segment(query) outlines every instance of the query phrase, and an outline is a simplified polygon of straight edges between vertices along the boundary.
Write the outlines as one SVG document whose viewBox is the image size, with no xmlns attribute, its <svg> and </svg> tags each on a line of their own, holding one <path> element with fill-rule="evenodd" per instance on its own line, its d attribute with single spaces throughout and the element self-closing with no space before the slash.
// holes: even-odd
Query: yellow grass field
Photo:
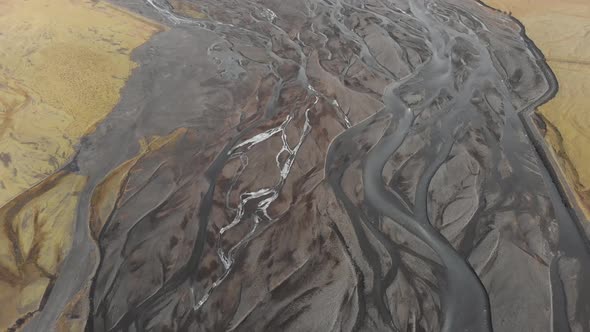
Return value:
<svg viewBox="0 0 590 332">
<path fill-rule="evenodd" d="M 72 156 L 74 143 L 113 109 L 119 98 L 119 92 L 136 65 L 130 58 L 131 50 L 146 42 L 160 27 L 106 3 L 87 0 L 38 0 L 18 1 L 0 1 L 0 152 L 0 206 L 52 173 Z"/>
<path fill-rule="evenodd" d="M 79 195 L 86 183 L 87 177 L 57 170 L 73 157 L 75 144 L 114 108 L 120 97 L 119 93 L 136 65 L 130 58 L 131 52 L 160 30 L 160 26 L 101 1 L 79 0 L 1 0 L 0 5 L 0 222 L 0 327 L 2 331 L 9 329 L 17 320 L 33 313 L 38 309 L 43 296 L 57 276 L 61 264 L 71 247 Z"/>
<path fill-rule="evenodd" d="M 588 0 L 486 0 L 485 3 L 492 7 L 508 12 L 524 24 L 527 34 L 542 51 L 546 57 L 548 64 L 556 75 L 559 83 L 559 90 L 556 97 L 541 107 L 538 111 L 548 126 L 546 137 L 566 176 L 574 188 L 581 206 L 587 216 L 590 216 L 590 49 L 590 8 Z"/>
</svg>

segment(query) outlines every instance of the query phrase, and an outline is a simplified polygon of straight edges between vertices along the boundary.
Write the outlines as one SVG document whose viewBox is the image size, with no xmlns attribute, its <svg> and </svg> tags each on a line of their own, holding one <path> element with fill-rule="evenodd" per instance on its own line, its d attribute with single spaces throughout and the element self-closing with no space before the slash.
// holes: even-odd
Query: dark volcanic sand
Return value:
<svg viewBox="0 0 590 332">
<path fill-rule="evenodd" d="M 89 304 L 88 331 L 507 331 L 590 331 L 590 258 L 587 247 L 522 124 L 526 113 L 550 97 L 556 87 L 547 66 L 521 33 L 521 27 L 508 17 L 471 0 L 323 0 L 195 1 L 193 7 L 206 14 L 206 19 L 185 17 L 164 0 L 129 1 L 117 0 L 117 4 L 171 27 L 135 51 L 134 58 L 140 64 L 122 92 L 122 99 L 114 111 L 81 145 L 79 154 L 67 169 L 91 177 L 81 199 L 74 246 L 42 310 L 24 325 L 27 331 L 48 331 L 77 293 L 83 306 Z M 156 135 L 171 138 L 122 168 L 120 185 L 109 187 L 115 200 L 104 204 L 98 185 L 110 178 L 114 169 L 139 154 L 139 139 Z M 62 319 L 81 319 L 66 312 Z"/>
</svg>

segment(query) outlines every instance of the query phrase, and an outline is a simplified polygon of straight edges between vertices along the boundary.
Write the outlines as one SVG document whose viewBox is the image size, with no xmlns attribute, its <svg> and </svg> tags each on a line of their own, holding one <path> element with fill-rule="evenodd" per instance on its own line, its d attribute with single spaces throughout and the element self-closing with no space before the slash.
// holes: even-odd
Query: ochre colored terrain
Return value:
<svg viewBox="0 0 590 332">
<path fill-rule="evenodd" d="M 590 7 L 587 0 L 487 0 L 486 4 L 510 13 L 522 22 L 526 29 L 527 34 L 543 52 L 549 65 L 557 77 L 560 89 L 554 99 L 539 108 L 539 113 L 546 122 L 548 128 L 546 136 L 568 180 L 572 183 L 582 207 L 588 217 L 590 214 L 590 98 L 587 93 L 590 89 Z"/>
<path fill-rule="evenodd" d="M 140 140 L 140 153 L 135 157 L 123 163 L 109 173 L 101 183 L 95 189 L 91 201 L 91 210 L 90 227 L 92 236 L 97 240 L 101 230 L 115 207 L 118 200 L 123 193 L 122 188 L 123 188 L 131 170 L 141 158 L 169 143 L 178 139 L 187 129 L 178 129 L 169 135 L 164 137 L 153 137 L 149 140 Z"/>
<path fill-rule="evenodd" d="M 95 124 L 112 110 L 119 98 L 119 91 L 136 65 L 130 58 L 131 51 L 143 43 L 159 30 L 158 26 L 105 3 L 82 0 L 32 0 L 28 1 L 0 1 L 0 152 L 0 206 L 52 173 L 72 156 L 77 139 L 90 130 Z"/>
<path fill-rule="evenodd" d="M 86 183 L 86 177 L 64 172 L 58 172 L 39 185 L 27 191 L 0 208 L 0 218 L 2 225 L 0 232 L 0 307 L 0 329 L 4 330 L 13 325 L 17 319 L 37 309 L 44 293 L 57 276 L 59 265 L 71 247 L 76 208 L 80 191 Z"/>
<path fill-rule="evenodd" d="M 207 17 L 200 9 L 197 5 L 191 2 L 184 1 L 178 0 L 171 0 L 167 2 L 169 2 L 172 7 L 174 12 L 183 16 L 186 17 L 198 19 L 203 19 Z"/>
<path fill-rule="evenodd" d="M 108 114 L 118 101 L 120 91 L 136 64 L 130 58 L 132 50 L 145 42 L 155 33 L 160 30 L 159 26 L 106 3 L 83 0 L 43 0 L 13 1 L 0 1 L 0 222 L 0 324 L 0 330 L 5 330 L 38 309 L 45 293 L 51 286 L 57 276 L 60 265 L 71 248 L 79 194 L 86 184 L 86 177 L 59 170 L 73 155 L 79 138 L 93 129 L 94 125 Z"/>
</svg>

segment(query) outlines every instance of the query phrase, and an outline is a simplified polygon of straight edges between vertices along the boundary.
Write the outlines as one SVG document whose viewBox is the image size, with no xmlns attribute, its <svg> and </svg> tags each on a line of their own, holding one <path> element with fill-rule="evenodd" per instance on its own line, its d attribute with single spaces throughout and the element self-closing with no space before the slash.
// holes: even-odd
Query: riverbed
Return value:
<svg viewBox="0 0 590 332">
<path fill-rule="evenodd" d="M 94 5 L 114 10 L 132 23 L 151 29 L 143 41 L 125 48 L 130 74 L 123 78 L 113 109 L 91 119 L 72 138 L 72 153 L 31 189 L 23 191 L 1 208 L 7 240 L 6 256 L 13 260 L 18 271 L 1 282 L 27 284 L 28 269 L 35 268 L 35 277 L 50 281 L 33 283 L 37 301 L 17 308 L 1 322 L 25 331 L 227 331 L 590 331 L 590 258 L 588 242 L 552 168 L 533 111 L 551 100 L 561 88 L 543 54 L 512 16 L 471 0 L 408 0 L 209 1 L 115 0 Z M 44 264 L 21 253 L 40 251 L 21 229 L 30 224 L 37 234 L 49 234 L 54 223 L 70 235 L 53 259 L 55 269 L 45 275 Z M 74 111 L 62 104 L 65 114 Z"/>
</svg>

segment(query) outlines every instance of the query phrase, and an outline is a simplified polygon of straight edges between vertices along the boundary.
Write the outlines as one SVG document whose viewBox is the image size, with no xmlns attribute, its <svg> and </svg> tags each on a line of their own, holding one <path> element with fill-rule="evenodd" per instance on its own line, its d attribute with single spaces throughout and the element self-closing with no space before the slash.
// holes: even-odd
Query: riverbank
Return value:
<svg viewBox="0 0 590 332">
<path fill-rule="evenodd" d="M 520 21 L 526 28 L 527 36 L 533 40 L 543 53 L 546 61 L 558 81 L 559 89 L 554 98 L 541 105 L 536 113 L 542 121 L 537 123 L 541 134 L 550 147 L 547 151 L 549 158 L 557 161 L 556 178 L 564 178 L 571 187 L 562 189 L 565 195 L 571 202 L 572 207 L 586 230 L 587 234 L 590 234 L 588 219 L 590 215 L 590 151 L 587 147 L 590 143 L 590 135 L 587 130 L 590 126 L 590 114 L 587 110 L 590 105 L 586 92 L 590 85 L 590 8 L 585 1 L 571 0 L 557 2 L 548 0 L 539 1 L 521 0 L 514 1 L 500 0 L 484 1 L 489 6 L 508 13 Z"/>
</svg>

